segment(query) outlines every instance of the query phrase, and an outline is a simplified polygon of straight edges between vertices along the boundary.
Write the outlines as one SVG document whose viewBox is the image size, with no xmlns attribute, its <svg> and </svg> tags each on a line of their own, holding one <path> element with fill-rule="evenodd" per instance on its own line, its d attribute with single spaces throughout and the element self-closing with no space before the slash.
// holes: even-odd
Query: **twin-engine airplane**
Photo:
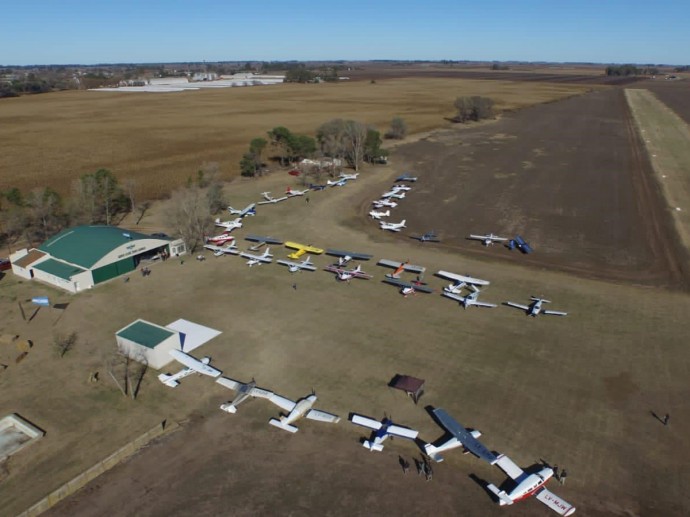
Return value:
<svg viewBox="0 0 690 517">
<path fill-rule="evenodd" d="M 390 210 L 384 211 L 386 212 L 380 211 L 372 210 L 368 213 L 372 219 L 379 220 L 385 217 L 389 217 L 390 215 Z"/>
<path fill-rule="evenodd" d="M 251 397 L 270 399 L 274 394 L 273 392 L 257 387 L 254 379 L 248 383 L 244 383 L 225 377 L 220 377 L 216 379 L 217 383 L 227 388 L 237 392 L 235 397 L 231 402 L 225 403 L 220 406 L 220 409 L 233 414 L 237 412 L 237 406 L 244 401 Z"/>
<path fill-rule="evenodd" d="M 205 357 L 199 360 L 179 350 L 172 349 L 169 353 L 174 359 L 187 367 L 174 374 L 159 374 L 158 379 L 165 385 L 173 388 L 179 385 L 179 380 L 194 373 L 198 373 L 213 377 L 219 377 L 222 372 L 208 365 L 210 362 L 210 357 Z"/>
<path fill-rule="evenodd" d="M 465 310 L 469 306 L 476 306 L 481 307 L 494 308 L 498 305 L 485 302 L 478 301 L 480 290 L 473 285 L 469 285 L 469 289 L 473 292 L 465 296 L 463 296 L 449 292 L 444 289 L 443 296 L 453 299 L 459 302 Z"/>
<path fill-rule="evenodd" d="M 264 197 L 264 201 L 260 201 L 258 204 L 268 204 L 277 203 L 288 199 L 288 195 L 277 198 L 274 198 L 270 196 L 270 192 L 263 192 L 262 195 Z"/>
<path fill-rule="evenodd" d="M 314 254 L 320 254 L 324 253 L 324 249 L 317 248 L 310 245 L 305 245 L 294 242 L 289 241 L 285 242 L 285 246 L 292 249 L 294 249 L 297 251 L 288 254 L 288 258 L 295 259 L 299 259 L 303 255 L 307 253 Z"/>
<path fill-rule="evenodd" d="M 405 298 L 410 295 L 416 295 L 417 292 L 428 293 L 432 293 L 433 289 L 429 287 L 425 284 L 421 282 L 406 282 L 399 279 L 393 278 L 386 278 L 382 281 L 397 286 L 401 288 L 400 292 Z"/>
<path fill-rule="evenodd" d="M 565 312 L 542 309 L 543 304 L 548 303 L 552 303 L 548 300 L 532 296 L 531 298 L 532 302 L 528 305 L 519 304 L 512 302 L 505 302 L 506 305 L 524 310 L 527 315 L 535 317 L 540 314 L 563 316 L 568 314 Z"/>
<path fill-rule="evenodd" d="M 267 399 L 289 413 L 286 415 L 281 415 L 279 419 L 272 418 L 269 422 L 271 425 L 292 433 L 296 433 L 298 428 L 290 424 L 303 417 L 310 419 L 331 423 L 338 423 L 340 418 L 339 416 L 311 408 L 317 399 L 317 395 L 312 394 L 296 401 L 291 400 L 276 394 L 274 394 Z"/>
<path fill-rule="evenodd" d="M 278 260 L 277 263 L 282 265 L 286 265 L 291 273 L 297 272 L 301 270 L 313 271 L 317 270 L 313 263 L 311 263 L 311 257 L 308 256 L 304 261 L 298 262 L 283 260 Z"/>
<path fill-rule="evenodd" d="M 263 263 L 271 263 L 273 254 L 270 254 L 270 249 L 271 248 L 267 247 L 262 255 L 258 255 L 246 252 L 241 252 L 240 256 L 248 259 L 246 264 L 251 267 L 255 265 L 260 265 Z"/>
<path fill-rule="evenodd" d="M 218 218 L 214 220 L 215 226 L 226 228 L 225 232 L 229 232 L 236 228 L 240 228 L 243 226 L 241 217 L 237 217 L 236 219 L 229 221 L 222 221 Z"/>
<path fill-rule="evenodd" d="M 350 416 L 350 421 L 355 424 L 374 430 L 372 437 L 373 439 L 363 441 L 362 446 L 372 451 L 382 451 L 384 447 L 382 443 L 390 436 L 412 439 L 416 439 L 418 435 L 418 431 L 405 427 L 394 424 L 390 418 L 386 417 L 380 422 L 374 419 L 358 414 L 352 413 Z"/>
<path fill-rule="evenodd" d="M 406 220 L 403 219 L 400 223 L 389 223 L 381 221 L 380 222 L 380 229 L 385 230 L 397 232 L 401 231 L 404 228 L 406 228 L 405 223 L 406 225 Z"/>
<path fill-rule="evenodd" d="M 226 254 L 230 254 L 235 255 L 239 254 L 239 250 L 233 241 L 223 246 L 218 246 L 211 244 L 205 244 L 203 247 L 213 252 L 214 256 L 218 257 Z"/>
<path fill-rule="evenodd" d="M 337 278 L 342 281 L 349 281 L 353 278 L 357 278 L 370 279 L 374 276 L 365 273 L 361 268 L 360 264 L 356 268 L 348 270 L 338 266 L 334 265 L 328 265 L 323 270 L 335 273 Z"/>
<path fill-rule="evenodd" d="M 508 240 L 508 238 L 499 237 L 493 234 L 483 235 L 479 235 L 471 234 L 468 239 L 478 240 L 482 241 L 485 246 L 492 245 L 497 242 L 503 242 Z"/>
<path fill-rule="evenodd" d="M 248 216 L 252 216 L 256 215 L 256 209 L 255 211 L 256 203 L 252 203 L 243 209 L 235 209 L 228 205 L 227 210 L 233 215 L 237 215 L 241 218 Z"/>
</svg>

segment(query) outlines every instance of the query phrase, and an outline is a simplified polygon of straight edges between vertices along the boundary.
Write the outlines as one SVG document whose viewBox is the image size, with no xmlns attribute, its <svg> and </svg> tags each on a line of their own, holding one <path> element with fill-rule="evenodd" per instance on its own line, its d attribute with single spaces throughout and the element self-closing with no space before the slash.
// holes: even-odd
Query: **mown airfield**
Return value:
<svg viewBox="0 0 690 517">
<path fill-rule="evenodd" d="M 149 278 L 136 274 L 74 297 L 6 274 L 0 281 L 1 334 L 18 334 L 36 344 L 22 363 L 14 364 L 14 349 L 2 348 L 2 362 L 11 365 L 0 374 L 2 414 L 18 412 L 46 431 L 45 437 L 4 464 L 0 513 L 16 514 L 163 420 L 181 425 L 49 511 L 47 515 L 158 514 L 376 514 L 396 512 L 478 515 L 550 515 L 550 510 L 531 500 L 501 509 L 483 488 L 484 482 L 503 483 L 504 473 L 456 450 L 448 452 L 429 483 L 414 473 L 401 474 L 397 456 L 420 457 L 415 443 L 390 439 L 382 453 L 368 453 L 358 442 L 366 433 L 345 420 L 352 411 L 380 418 L 386 413 L 432 442 L 443 434 L 425 408 L 442 407 L 464 425 L 482 430 L 482 442 L 526 467 L 543 460 L 569 470 L 567 484 L 553 489 L 585 515 L 686 515 L 690 509 L 690 448 L 684 439 L 689 422 L 687 395 L 689 310 L 685 213 L 689 203 L 684 141 L 665 137 L 683 133 L 688 107 L 671 91 L 688 83 L 655 85 L 651 80 L 622 87 L 566 84 L 569 91 L 526 103 L 553 101 L 505 114 L 499 120 L 473 127 L 450 127 L 442 118 L 452 115 L 452 100 L 462 93 L 487 95 L 499 82 L 435 77 L 445 81 L 435 123 L 409 122 L 419 135 L 393 150 L 389 165 L 366 168 L 355 182 L 276 205 L 262 206 L 235 236 L 256 233 L 424 265 L 436 293 L 405 298 L 380 281 L 387 271 L 371 261 L 363 266 L 375 279 L 341 284 L 325 272 L 291 274 L 275 263 L 250 269 L 237 257 L 173 260 L 155 266 Z M 295 399 L 316 391 L 319 407 L 343 417 L 337 426 L 302 420 L 295 436 L 266 425 L 278 408 L 252 399 L 231 416 L 217 409 L 233 395 L 206 378 L 190 376 L 175 390 L 163 386 L 150 371 L 136 402 L 124 397 L 105 374 L 104 359 L 115 347 L 114 332 L 139 317 L 164 325 L 180 317 L 224 331 L 200 350 L 223 372 Z M 553 308 L 568 311 L 567 318 L 531 317 L 508 307 L 466 310 L 438 295 L 444 282 L 430 274 L 440 269 L 490 279 L 484 300 L 525 302 L 531 294 L 553 299 Z M 370 203 L 404 170 L 420 177 L 391 219 L 408 219 L 408 230 L 400 235 L 383 234 L 366 216 Z M 303 120 L 298 112 L 275 122 L 267 111 L 263 129 L 247 133 L 243 143 L 280 124 L 304 133 L 333 117 L 357 118 L 382 101 L 339 91 L 333 96 L 359 107 L 343 113 L 336 106 Z M 114 117 L 143 103 L 156 103 L 163 119 L 182 97 L 107 96 L 99 102 L 89 92 L 65 94 L 75 106 L 101 102 Z M 258 201 L 260 191 L 280 192 L 296 179 L 278 171 L 257 180 L 233 180 L 225 190 L 232 206 Z M 537 251 L 528 257 L 498 246 L 487 248 L 463 238 L 471 232 L 522 233 Z M 418 405 L 386 384 L 397 373 L 426 378 L 426 392 Z M 234 96 L 255 95 L 245 89 L 187 94 L 209 110 L 232 109 Z M 27 325 L 16 303 L 41 294 L 69 306 L 64 311 L 42 310 Z M 513 80 L 500 86 L 526 100 L 537 89 L 557 89 L 561 84 Z M 188 177 L 202 161 L 214 161 L 221 153 L 214 155 L 200 150 L 171 173 L 169 183 Z M 61 360 L 51 348 L 54 333 L 78 331 L 79 345 Z M 140 225 L 148 231 L 166 230 L 164 200 L 154 205 Z M 442 238 L 441 244 L 422 244 L 407 237 L 434 228 Z M 384 126 L 402 108 L 391 104 L 368 122 Z M 126 149 L 139 133 L 135 124 L 113 140 Z M 373 89 L 388 83 L 382 78 L 336 86 Z M 640 103 L 639 92 L 626 93 L 624 88 L 656 91 L 656 102 Z M 61 94 L 25 99 L 27 113 Z M 87 172 L 104 165 L 118 173 L 116 158 L 86 164 Z M 169 160 L 162 146 L 148 164 Z M 401 106 L 415 114 L 416 95 Z M 651 413 L 672 415 L 665 427 Z M 10 105 L 19 124 L 24 108 Z M 313 260 L 320 268 L 331 262 L 321 255 Z M 242 96 L 238 107 L 251 110 L 252 104 Z M 88 382 L 94 371 L 102 372 L 98 383 Z M 274 248 L 276 259 L 288 251 Z"/>
</svg>

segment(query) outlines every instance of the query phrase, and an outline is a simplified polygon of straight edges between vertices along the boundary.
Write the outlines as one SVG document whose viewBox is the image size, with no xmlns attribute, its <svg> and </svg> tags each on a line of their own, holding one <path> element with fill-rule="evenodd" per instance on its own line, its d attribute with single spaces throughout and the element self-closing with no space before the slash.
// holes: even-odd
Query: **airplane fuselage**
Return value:
<svg viewBox="0 0 690 517">
<path fill-rule="evenodd" d="M 312 407 L 317 399 L 317 395 L 311 395 L 298 401 L 294 408 L 290 412 L 283 421 L 284 424 L 290 424 L 304 416 Z"/>
<path fill-rule="evenodd" d="M 506 496 L 515 502 L 531 496 L 553 476 L 553 470 L 547 467 L 537 473 L 529 474 L 512 489 Z"/>
</svg>

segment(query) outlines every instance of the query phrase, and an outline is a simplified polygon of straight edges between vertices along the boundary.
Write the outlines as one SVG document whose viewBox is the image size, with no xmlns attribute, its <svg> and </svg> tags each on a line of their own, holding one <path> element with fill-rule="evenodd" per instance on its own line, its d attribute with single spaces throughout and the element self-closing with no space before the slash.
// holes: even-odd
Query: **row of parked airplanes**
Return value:
<svg viewBox="0 0 690 517">
<path fill-rule="evenodd" d="M 349 419 L 352 423 L 372 430 L 371 437 L 362 441 L 362 445 L 371 451 L 383 451 L 383 442 L 390 436 L 414 440 L 432 461 L 443 462 L 442 452 L 461 447 L 465 453 L 471 453 L 480 459 L 498 467 L 512 480 L 506 483 L 506 490 L 493 484 L 487 484 L 486 489 L 496 496 L 500 505 L 509 505 L 533 495 L 541 502 L 561 515 L 568 516 L 576 512 L 574 507 L 547 489 L 545 485 L 554 474 L 553 468 L 543 466 L 537 470 L 533 469 L 524 470 L 504 454 L 494 453 L 477 439 L 482 435 L 477 429 L 466 429 L 441 408 L 431 410 L 435 419 L 444 429 L 445 434 L 434 442 L 424 442 L 418 438 L 418 431 L 395 423 L 387 417 L 380 421 L 364 415 L 350 412 Z M 170 350 L 171 357 L 186 367 L 174 374 L 160 374 L 159 379 L 164 385 L 175 388 L 183 377 L 196 373 L 214 378 L 217 383 L 237 393 L 232 400 L 221 405 L 219 409 L 232 414 L 237 412 L 238 405 L 250 398 L 261 398 L 275 404 L 285 412 L 269 420 L 269 424 L 294 434 L 299 429 L 293 424 L 301 418 L 336 424 L 341 420 L 337 415 L 312 408 L 318 397 L 314 392 L 300 399 L 293 400 L 259 387 L 254 379 L 246 383 L 223 376 L 221 371 L 211 366 L 209 356 L 200 360 L 180 350 Z"/>
</svg>

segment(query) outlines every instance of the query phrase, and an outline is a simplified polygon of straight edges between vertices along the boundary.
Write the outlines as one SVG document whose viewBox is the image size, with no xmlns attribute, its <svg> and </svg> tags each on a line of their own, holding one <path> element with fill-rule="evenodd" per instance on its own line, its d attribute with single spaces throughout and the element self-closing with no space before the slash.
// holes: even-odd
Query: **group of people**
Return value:
<svg viewBox="0 0 690 517">
<path fill-rule="evenodd" d="M 424 475 L 426 480 L 429 481 L 433 478 L 433 470 L 431 465 L 424 456 L 421 460 L 415 458 L 414 460 L 418 476 L 419 475 Z M 410 463 L 406 459 L 399 455 L 399 462 L 405 475 L 410 469 Z"/>
<path fill-rule="evenodd" d="M 147 266 L 145 266 L 140 269 L 142 276 L 145 277 L 151 274 L 151 271 L 149 267 Z"/>
</svg>

